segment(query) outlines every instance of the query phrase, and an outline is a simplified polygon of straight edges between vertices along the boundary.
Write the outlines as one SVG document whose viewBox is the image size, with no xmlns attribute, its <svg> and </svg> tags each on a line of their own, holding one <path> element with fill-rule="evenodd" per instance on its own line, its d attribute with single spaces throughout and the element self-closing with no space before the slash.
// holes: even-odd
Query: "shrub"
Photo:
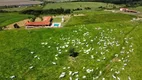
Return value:
<svg viewBox="0 0 142 80">
<path fill-rule="evenodd" d="M 18 24 L 16 23 L 12 26 L 14 26 L 14 28 L 20 28 Z"/>
<path fill-rule="evenodd" d="M 90 10 L 92 8 L 88 7 L 83 8 L 86 10 Z"/>
<path fill-rule="evenodd" d="M 78 11 L 83 9 L 81 8 L 75 8 L 77 9 L 73 9 L 73 11 Z"/>
<path fill-rule="evenodd" d="M 8 13 L 8 11 L 2 10 L 0 10 L 0 13 Z"/>
<path fill-rule="evenodd" d="M 97 8 L 103 9 L 106 9 L 106 7 L 101 6 Z"/>
<path fill-rule="evenodd" d="M 76 57 L 80 54 L 77 52 L 76 53 L 74 48 L 70 48 L 69 51 L 71 57 Z"/>
<path fill-rule="evenodd" d="M 35 21 L 36 17 L 37 16 L 31 18 L 32 23 L 33 22 Z"/>
<path fill-rule="evenodd" d="M 116 9 L 116 7 L 117 6 L 113 5 L 113 9 Z"/>
<path fill-rule="evenodd" d="M 0 27 L 0 31 L 3 30 L 1 26 Z"/>
</svg>

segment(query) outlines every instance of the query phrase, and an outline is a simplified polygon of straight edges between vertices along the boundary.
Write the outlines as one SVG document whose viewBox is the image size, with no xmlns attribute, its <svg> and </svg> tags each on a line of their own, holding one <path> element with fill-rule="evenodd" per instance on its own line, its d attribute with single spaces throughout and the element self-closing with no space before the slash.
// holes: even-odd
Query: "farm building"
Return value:
<svg viewBox="0 0 142 80">
<path fill-rule="evenodd" d="M 127 11 L 129 9 L 127 8 L 120 8 L 120 11 Z"/>
<path fill-rule="evenodd" d="M 134 10 L 130 10 L 127 8 L 120 8 L 120 11 L 129 12 L 133 13 L 137 13 L 138 12 Z"/>
<path fill-rule="evenodd" d="M 46 16 L 48 17 L 43 17 L 43 21 L 37 22 L 31 22 L 29 21 L 25 23 L 26 28 L 34 28 L 43 27 L 50 26 L 52 22 L 52 17 L 50 16 Z"/>
</svg>

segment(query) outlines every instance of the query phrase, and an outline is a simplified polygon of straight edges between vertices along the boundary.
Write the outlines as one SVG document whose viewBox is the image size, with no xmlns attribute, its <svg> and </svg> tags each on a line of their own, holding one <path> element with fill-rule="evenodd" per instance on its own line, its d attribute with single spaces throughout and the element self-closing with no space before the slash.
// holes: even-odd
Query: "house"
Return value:
<svg viewBox="0 0 142 80">
<path fill-rule="evenodd" d="M 43 21 L 37 22 L 33 22 L 27 21 L 25 24 L 26 28 L 33 28 L 46 27 L 51 25 L 52 23 L 52 17 L 50 16 L 46 16 L 48 17 L 43 17 Z"/>
</svg>

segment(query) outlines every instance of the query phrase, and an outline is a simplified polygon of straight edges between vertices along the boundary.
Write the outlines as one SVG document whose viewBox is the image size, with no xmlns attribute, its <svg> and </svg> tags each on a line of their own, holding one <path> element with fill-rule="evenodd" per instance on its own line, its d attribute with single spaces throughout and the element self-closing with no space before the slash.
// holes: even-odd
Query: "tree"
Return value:
<svg viewBox="0 0 142 80">
<path fill-rule="evenodd" d="M 14 28 L 20 28 L 18 24 L 16 23 L 12 26 L 14 26 Z"/>
</svg>

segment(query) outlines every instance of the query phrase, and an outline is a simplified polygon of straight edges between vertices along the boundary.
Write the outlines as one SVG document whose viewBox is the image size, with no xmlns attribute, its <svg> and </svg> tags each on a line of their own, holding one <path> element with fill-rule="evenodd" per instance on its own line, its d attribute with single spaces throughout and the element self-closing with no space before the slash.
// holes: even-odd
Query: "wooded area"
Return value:
<svg viewBox="0 0 142 80">
<path fill-rule="evenodd" d="M 132 3 L 141 2 L 142 0 L 76 0 L 79 1 L 93 1 L 104 2 L 111 3 L 124 4 Z"/>
</svg>

